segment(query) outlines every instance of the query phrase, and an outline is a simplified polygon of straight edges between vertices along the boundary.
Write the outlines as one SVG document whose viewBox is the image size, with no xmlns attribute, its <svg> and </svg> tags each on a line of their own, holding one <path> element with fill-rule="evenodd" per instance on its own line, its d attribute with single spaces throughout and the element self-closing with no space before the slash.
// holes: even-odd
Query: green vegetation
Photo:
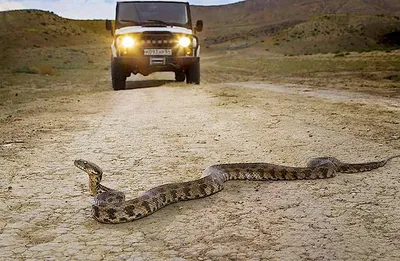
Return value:
<svg viewBox="0 0 400 261">
<path fill-rule="evenodd" d="M 35 69 L 31 68 L 27 66 L 21 66 L 19 67 L 18 67 L 12 70 L 13 73 L 17 73 L 32 74 L 38 74 L 38 71 Z"/>
</svg>

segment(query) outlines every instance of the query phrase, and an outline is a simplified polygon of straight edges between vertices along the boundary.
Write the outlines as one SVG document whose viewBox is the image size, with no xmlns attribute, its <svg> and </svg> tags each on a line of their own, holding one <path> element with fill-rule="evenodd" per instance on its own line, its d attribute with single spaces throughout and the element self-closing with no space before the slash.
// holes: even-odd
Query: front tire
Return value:
<svg viewBox="0 0 400 261">
<path fill-rule="evenodd" d="M 193 83 L 198 84 L 200 84 L 200 60 L 196 60 L 198 61 L 196 62 L 189 66 L 189 67 L 186 71 L 186 83 L 189 84 Z"/>
<path fill-rule="evenodd" d="M 183 72 L 175 72 L 175 80 L 178 82 L 184 82 L 186 77 L 185 73 Z"/>
<path fill-rule="evenodd" d="M 114 90 L 124 90 L 126 87 L 126 81 L 125 70 L 123 65 L 118 63 L 113 60 L 112 59 L 111 66 L 111 72 L 112 82 L 112 86 Z"/>
</svg>

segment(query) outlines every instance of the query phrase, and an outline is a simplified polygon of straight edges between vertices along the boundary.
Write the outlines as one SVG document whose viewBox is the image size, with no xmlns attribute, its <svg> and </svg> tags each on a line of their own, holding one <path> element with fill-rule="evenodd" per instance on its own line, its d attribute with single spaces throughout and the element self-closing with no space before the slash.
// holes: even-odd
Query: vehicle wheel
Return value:
<svg viewBox="0 0 400 261">
<path fill-rule="evenodd" d="M 189 84 L 191 83 L 200 84 L 200 61 L 197 61 L 197 62 L 191 65 L 186 71 L 186 83 Z"/>
<path fill-rule="evenodd" d="M 184 72 L 175 72 L 175 79 L 177 82 L 181 82 L 185 81 L 186 76 Z"/>
<path fill-rule="evenodd" d="M 124 90 L 126 87 L 126 78 L 127 78 L 125 74 L 124 67 L 114 61 L 112 61 L 111 64 L 111 70 L 112 82 L 112 86 L 114 90 Z"/>
</svg>

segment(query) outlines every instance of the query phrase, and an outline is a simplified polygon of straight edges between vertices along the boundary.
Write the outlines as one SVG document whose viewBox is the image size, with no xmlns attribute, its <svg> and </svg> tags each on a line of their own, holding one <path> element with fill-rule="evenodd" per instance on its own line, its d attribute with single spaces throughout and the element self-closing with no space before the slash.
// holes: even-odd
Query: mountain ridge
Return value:
<svg viewBox="0 0 400 261">
<path fill-rule="evenodd" d="M 342 47 L 344 51 L 383 47 L 379 42 L 386 37 L 390 37 L 385 41 L 395 46 L 400 44 L 396 41 L 399 29 L 400 1 L 396 0 L 355 0 L 350 2 L 342 0 L 335 1 L 321 0 L 248 0 L 241 2 L 218 6 L 192 6 L 193 21 L 200 19 L 204 20 L 205 28 L 199 35 L 204 47 L 230 48 L 232 46 L 248 46 L 262 42 L 271 43 L 267 48 L 283 52 L 286 47 L 294 52 L 301 49 L 292 47 L 299 42 L 310 44 L 315 40 L 321 45 L 329 45 L 328 40 L 336 43 L 336 48 L 315 48 L 314 51 L 304 47 L 301 52 L 308 52 L 329 51 L 338 52 Z M 111 42 L 111 37 L 109 32 L 105 30 L 104 20 L 74 20 L 61 17 L 51 12 L 36 10 L 0 11 L 0 50 L 20 48 L 37 48 L 49 46 L 61 47 L 70 45 L 91 44 L 98 42 Z M 336 37 L 319 35 L 312 35 L 316 32 L 325 32 L 328 25 L 335 29 Z M 344 21 L 351 21 L 353 27 L 368 28 L 354 32 Z M 357 17 L 361 15 L 364 19 L 349 19 L 342 15 Z M 301 26 L 305 34 L 301 37 L 298 30 Z M 323 17 L 317 23 L 313 22 L 313 18 Z M 369 32 L 372 30 L 379 30 L 379 35 Z M 336 16 L 339 18 L 330 20 L 326 17 Z M 343 41 L 350 41 L 354 46 L 348 45 Z M 288 37 L 284 35 L 296 34 L 296 37 Z M 290 29 L 294 33 L 283 33 Z M 336 28 L 342 26 L 342 31 Z M 336 20 L 341 22 L 332 24 Z"/>
</svg>

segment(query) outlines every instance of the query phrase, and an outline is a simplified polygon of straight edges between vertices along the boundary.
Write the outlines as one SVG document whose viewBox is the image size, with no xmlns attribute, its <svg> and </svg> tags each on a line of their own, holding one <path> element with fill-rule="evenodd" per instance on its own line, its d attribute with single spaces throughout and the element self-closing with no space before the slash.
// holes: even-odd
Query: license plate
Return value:
<svg viewBox="0 0 400 261">
<path fill-rule="evenodd" d="M 144 55 L 148 56 L 149 55 L 172 55 L 172 49 L 144 49 Z"/>
</svg>

